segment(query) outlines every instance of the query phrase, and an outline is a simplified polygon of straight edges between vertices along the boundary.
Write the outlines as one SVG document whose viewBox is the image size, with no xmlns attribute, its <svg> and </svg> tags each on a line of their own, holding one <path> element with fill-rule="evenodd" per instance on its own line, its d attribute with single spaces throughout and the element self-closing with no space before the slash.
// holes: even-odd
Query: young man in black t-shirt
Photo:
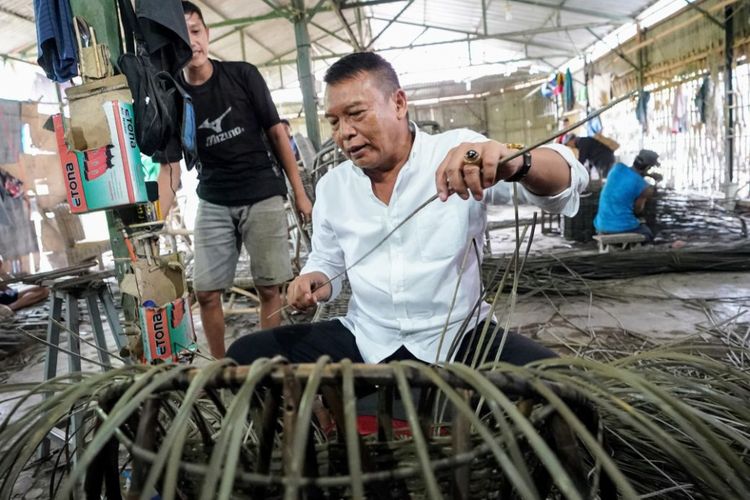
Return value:
<svg viewBox="0 0 750 500">
<path fill-rule="evenodd" d="M 201 309 L 202 322 L 212 356 L 220 358 L 225 354 L 224 335 L 225 327 L 221 298 L 224 290 L 232 285 L 240 247 L 244 241 L 251 258 L 251 271 L 260 299 L 260 327 L 265 328 L 280 325 L 280 315 L 270 314 L 282 306 L 280 285 L 292 278 L 286 219 L 283 203 L 286 187 L 284 179 L 266 146 L 265 134 L 293 187 L 296 205 L 303 220 L 310 220 L 312 205 L 304 190 L 284 126 L 280 120 L 266 83 L 255 66 L 244 62 L 221 62 L 208 59 L 209 32 L 199 8 L 190 2 L 182 2 L 193 54 L 182 75 L 186 90 L 192 97 L 196 118 L 198 153 L 202 166 L 198 173 L 199 184 L 197 190 L 200 201 L 195 226 L 195 254 L 194 287 Z M 160 204 L 166 210 L 171 206 L 180 177 L 179 154 L 167 151 L 158 156 L 162 166 L 159 181 Z"/>
</svg>

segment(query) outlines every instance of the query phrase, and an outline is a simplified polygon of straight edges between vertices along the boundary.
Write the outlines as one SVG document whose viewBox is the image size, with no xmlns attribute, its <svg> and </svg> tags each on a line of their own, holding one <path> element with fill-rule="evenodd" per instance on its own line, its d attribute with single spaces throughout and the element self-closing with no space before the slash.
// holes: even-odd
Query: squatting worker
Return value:
<svg viewBox="0 0 750 500">
<path fill-rule="evenodd" d="M 192 98 L 196 117 L 198 154 L 202 164 L 197 191 L 199 203 L 195 226 L 195 256 L 194 283 L 204 329 L 211 353 L 214 357 L 223 357 L 225 325 L 221 301 L 222 291 L 232 285 L 241 244 L 245 243 L 251 258 L 251 272 L 260 300 L 261 327 L 267 328 L 280 325 L 280 318 L 270 314 L 282 306 L 280 285 L 293 278 L 288 247 L 287 225 L 283 198 L 287 192 L 284 177 L 274 162 L 264 139 L 266 135 L 292 186 L 297 207 L 303 220 L 311 217 L 312 205 L 305 193 L 284 126 L 281 122 L 265 81 L 255 66 L 244 62 L 219 62 L 208 58 L 209 30 L 198 7 L 187 1 L 182 3 L 193 54 L 182 75 L 183 84 Z M 158 156 L 162 166 L 159 180 L 160 206 L 170 208 L 180 179 L 179 152 L 167 151 Z"/>
<path fill-rule="evenodd" d="M 325 117 L 331 125 L 333 138 L 349 159 L 328 172 L 318 183 L 314 210 L 312 251 L 302 273 L 289 285 L 287 301 L 300 311 L 336 297 L 341 287 L 341 279 L 322 285 L 376 245 L 391 230 L 437 190 L 441 198 L 429 204 L 368 257 L 348 272 L 352 295 L 346 316 L 329 321 L 280 327 L 247 335 L 232 343 L 226 355 L 242 364 L 279 354 L 294 362 L 312 362 L 325 353 L 335 361 L 348 358 L 355 362 L 377 363 L 397 359 L 417 359 L 425 362 L 446 361 L 448 348 L 480 297 L 481 251 L 475 252 L 473 243 L 481 250 L 486 220 L 485 190 L 500 180 L 517 181 L 534 203 L 548 211 L 574 215 L 588 179 L 585 169 L 565 146 L 552 144 L 505 164 L 495 177 L 498 161 L 514 152 L 504 145 L 465 128 L 428 136 L 407 119 L 407 98 L 390 63 L 375 53 L 355 53 L 338 60 L 326 73 Z M 509 334 L 500 359 L 519 364 L 555 354 L 521 335 Z M 473 350 L 468 333 L 462 341 L 455 359 L 461 360 Z M 482 303 L 470 322 L 485 320 L 489 312 L 489 304 Z M 440 353 L 437 344 L 447 322 L 447 331 Z M 452 313 L 448 314 L 459 277 L 460 281 Z"/>
</svg>

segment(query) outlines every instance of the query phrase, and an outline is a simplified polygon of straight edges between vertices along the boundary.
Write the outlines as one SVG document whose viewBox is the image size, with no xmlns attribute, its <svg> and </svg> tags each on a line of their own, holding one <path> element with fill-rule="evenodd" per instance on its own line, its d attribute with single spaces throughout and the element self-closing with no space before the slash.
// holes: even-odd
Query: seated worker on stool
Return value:
<svg viewBox="0 0 750 500">
<path fill-rule="evenodd" d="M 622 163 L 617 163 L 610 173 L 600 195 L 598 211 L 593 224 L 600 234 L 625 233 L 637 233 L 642 234 L 646 237 L 646 241 L 652 241 L 654 236 L 650 228 L 645 224 L 640 223 L 636 215 L 643 212 L 647 200 L 655 194 L 655 188 L 645 181 L 644 177 L 649 176 L 658 182 L 662 176 L 658 174 L 649 174 L 648 170 L 653 166 L 659 166 L 658 154 L 653 151 L 643 149 L 639 152 L 634 161 L 631 168 Z"/>
<path fill-rule="evenodd" d="M 44 287 L 35 286 L 20 290 L 13 289 L 0 283 L 0 321 L 7 319 L 13 316 L 17 310 L 33 305 L 46 299 L 49 294 L 49 290 Z M 0 256 L 0 281 L 11 276 L 3 271 L 3 260 Z"/>
<path fill-rule="evenodd" d="M 486 214 L 485 191 L 498 181 L 519 182 L 528 199 L 546 210 L 572 215 L 578 210 L 579 196 L 588 183 L 585 170 L 566 146 L 550 144 L 498 167 L 499 161 L 515 151 L 466 128 L 429 136 L 409 121 L 406 95 L 391 64 L 375 53 L 353 53 L 332 64 L 324 77 L 327 84 L 325 116 L 331 127 L 334 141 L 348 159 L 319 180 L 313 215 L 312 251 L 300 275 L 288 286 L 287 303 L 300 311 L 335 298 L 341 290 L 341 277 L 331 280 L 377 245 L 394 228 L 437 191 L 440 199 L 429 203 L 371 254 L 347 272 L 352 294 L 346 316 L 329 321 L 285 326 L 246 335 L 230 345 L 226 356 L 246 365 L 261 357 L 285 356 L 292 363 L 314 362 L 323 354 L 335 362 L 347 358 L 356 363 L 376 363 L 394 360 L 418 360 L 429 363 L 450 361 L 448 351 L 455 338 L 460 342 L 454 359 L 462 361 L 478 349 L 478 334 L 472 343 L 469 330 L 462 340 L 456 338 L 465 318 L 482 328 L 491 306 L 481 301 L 480 271 Z M 500 360 L 520 364 L 555 355 L 552 351 L 517 333 L 508 333 Z M 503 335 L 498 335 L 488 352 L 497 353 Z M 446 333 L 440 349 L 440 337 L 445 327 Z"/>
</svg>

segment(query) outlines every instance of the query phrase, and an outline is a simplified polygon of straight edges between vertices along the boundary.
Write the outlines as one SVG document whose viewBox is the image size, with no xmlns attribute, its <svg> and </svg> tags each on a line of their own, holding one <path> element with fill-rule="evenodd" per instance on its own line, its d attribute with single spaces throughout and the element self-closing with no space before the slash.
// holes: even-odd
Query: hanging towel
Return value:
<svg viewBox="0 0 750 500">
<path fill-rule="evenodd" d="M 49 79 L 62 83 L 78 75 L 76 46 L 72 23 L 72 17 L 68 0 L 34 0 L 34 6 L 37 32 L 38 52 L 38 63 L 44 70 Z"/>
<path fill-rule="evenodd" d="M 687 131 L 688 125 L 688 120 L 687 97 L 683 92 L 683 88 L 680 84 L 675 90 L 672 114 L 673 121 L 672 126 L 672 133 L 678 133 Z"/>
<path fill-rule="evenodd" d="M 0 99 L 0 164 L 9 164 L 18 162 L 21 149 L 21 106 L 20 102 Z"/>
<path fill-rule="evenodd" d="M 636 107 L 636 117 L 638 121 L 641 125 L 644 132 L 648 132 L 648 120 L 647 113 L 648 105 L 650 98 L 650 92 L 646 91 L 640 91 Z"/>
<path fill-rule="evenodd" d="M 564 93 L 563 95 L 565 104 L 565 108 L 568 112 L 573 109 L 575 102 L 575 95 L 573 85 L 573 78 L 571 73 L 569 69 L 567 69 L 564 78 Z"/>
</svg>

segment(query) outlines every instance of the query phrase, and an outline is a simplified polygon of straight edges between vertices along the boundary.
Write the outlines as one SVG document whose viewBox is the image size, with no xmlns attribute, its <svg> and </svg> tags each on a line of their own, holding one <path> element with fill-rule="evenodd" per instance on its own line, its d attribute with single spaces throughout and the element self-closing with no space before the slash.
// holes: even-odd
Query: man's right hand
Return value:
<svg viewBox="0 0 750 500">
<path fill-rule="evenodd" d="M 330 280 L 326 275 L 320 272 L 314 272 L 302 275 L 294 279 L 290 284 L 287 291 L 287 303 L 298 311 L 305 311 L 317 305 L 319 301 L 325 301 L 330 298 L 332 291 L 331 283 L 326 283 Z"/>
</svg>

